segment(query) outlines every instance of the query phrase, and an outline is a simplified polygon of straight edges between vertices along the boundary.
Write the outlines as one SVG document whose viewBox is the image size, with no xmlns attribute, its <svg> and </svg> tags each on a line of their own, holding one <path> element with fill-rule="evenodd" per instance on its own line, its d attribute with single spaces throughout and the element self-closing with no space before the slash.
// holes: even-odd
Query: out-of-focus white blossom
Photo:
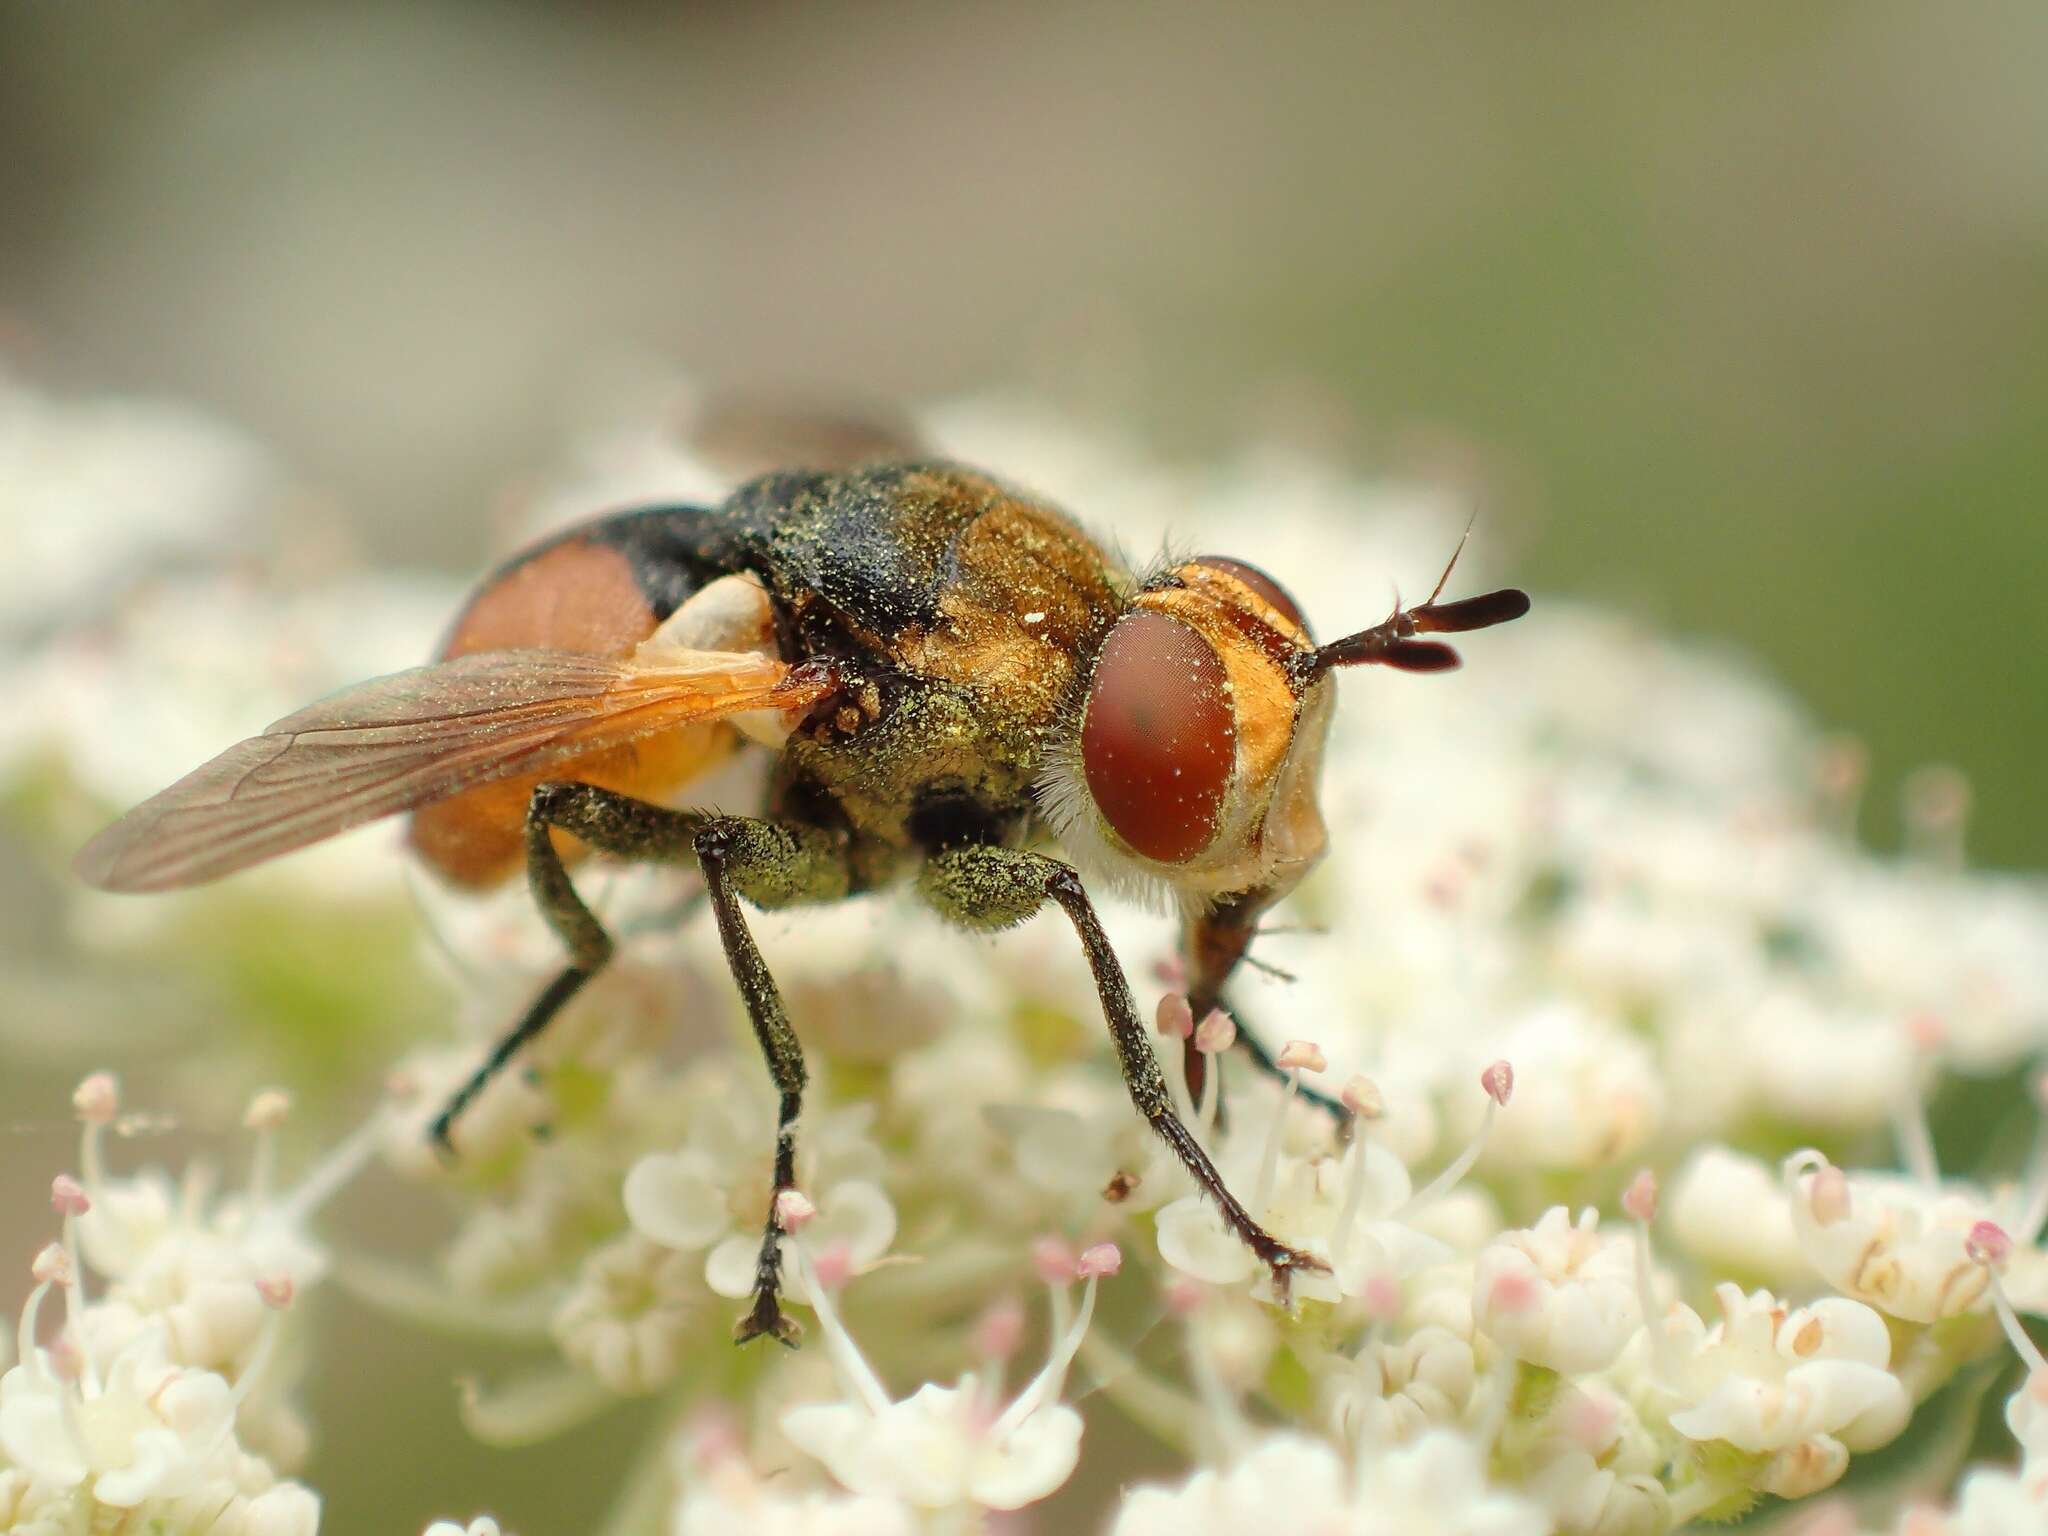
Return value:
<svg viewBox="0 0 2048 1536">
<path fill-rule="evenodd" d="M 1202 1469 L 1177 1488 L 1144 1486 L 1127 1493 L 1111 1529 L 1114 1536 L 1237 1536 L 1253 1530 L 1344 1531 L 1350 1536 L 1547 1536 L 1550 1521 L 1535 1503 L 1489 1484 L 1483 1463 L 1469 1439 L 1449 1431 L 1429 1431 L 1399 1448 L 1362 1452 L 1352 1467 L 1326 1443 L 1288 1434 L 1269 1434 L 1241 1452 L 1226 1470 Z"/>
<path fill-rule="evenodd" d="M 183 405 L 138 399 L 72 400 L 44 394 L 0 365 L 0 537 L 10 554 L 0 578 L 0 643 L 23 640 L 39 629 L 106 607 L 110 588 L 219 552 L 254 532 L 274 509 L 283 488 L 277 469 L 252 439 Z"/>
<path fill-rule="evenodd" d="M 1715 1144 L 1692 1153 L 1673 1181 L 1667 1209 L 1670 1234 L 1683 1251 L 1714 1273 L 1729 1273 L 1769 1282 L 1781 1289 L 1811 1278 L 1814 1272 L 1801 1247 L 1792 1216 L 1791 1203 L 1779 1178 L 1763 1160 Z"/>
</svg>

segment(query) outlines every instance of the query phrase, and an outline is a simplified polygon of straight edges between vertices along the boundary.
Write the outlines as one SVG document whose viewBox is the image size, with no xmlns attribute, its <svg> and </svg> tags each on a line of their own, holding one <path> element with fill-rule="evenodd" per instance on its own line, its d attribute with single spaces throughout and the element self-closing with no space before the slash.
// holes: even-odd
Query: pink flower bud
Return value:
<svg viewBox="0 0 2048 1536">
<path fill-rule="evenodd" d="M 1201 1309 L 1208 1295 L 1207 1289 L 1200 1283 L 1186 1277 L 1177 1277 L 1164 1286 L 1163 1297 L 1166 1309 L 1170 1315 L 1182 1319 L 1192 1316 Z"/>
<path fill-rule="evenodd" d="M 1492 1311 L 1504 1315 L 1516 1315 L 1527 1312 L 1537 1305 L 1539 1298 L 1538 1287 L 1529 1276 L 1518 1271 L 1509 1271 L 1498 1276 L 1492 1283 L 1488 1293 L 1489 1306 Z"/>
<path fill-rule="evenodd" d="M 1621 1202 L 1623 1210 L 1631 1219 L 1645 1223 L 1653 1221 L 1658 1207 L 1659 1190 L 1657 1181 L 1650 1170 L 1645 1169 L 1638 1172 L 1624 1191 Z"/>
<path fill-rule="evenodd" d="M 1347 1110 L 1360 1120 L 1377 1120 L 1385 1114 L 1384 1098 L 1373 1080 L 1363 1075 L 1353 1075 L 1344 1085 L 1340 1094 L 1341 1101 Z"/>
<path fill-rule="evenodd" d="M 1328 1068 L 1327 1058 L 1316 1043 L 1304 1040 L 1289 1040 L 1283 1047 L 1276 1062 L 1282 1069 L 1321 1072 Z"/>
<path fill-rule="evenodd" d="M 1188 998 L 1184 993 L 1168 992 L 1161 997 L 1157 1006 L 1155 1019 L 1157 1031 L 1162 1037 L 1187 1038 L 1193 1033 L 1195 1023 Z"/>
<path fill-rule="evenodd" d="M 47 1245 L 36 1254 L 31 1265 L 31 1276 L 40 1284 L 69 1284 L 73 1277 L 68 1255 L 61 1245 L 53 1243 Z"/>
<path fill-rule="evenodd" d="M 1965 1246 L 1966 1253 L 1974 1262 L 1993 1268 L 2002 1267 L 2010 1257 L 2013 1247 L 2012 1239 L 1999 1224 L 1988 1221 L 1977 1221 L 1970 1229 Z"/>
<path fill-rule="evenodd" d="M 793 1188 L 781 1190 L 776 1196 L 774 1206 L 777 1223 L 783 1233 L 794 1233 L 806 1226 L 817 1215 L 815 1205 L 799 1190 Z"/>
<path fill-rule="evenodd" d="M 1072 1246 L 1063 1239 L 1055 1236 L 1047 1236 L 1036 1240 L 1032 1246 L 1031 1257 L 1034 1269 L 1041 1280 L 1050 1285 L 1063 1285 L 1071 1283 L 1078 1273 L 1077 1260 Z"/>
<path fill-rule="evenodd" d="M 51 1202 L 53 1209 L 58 1215 L 70 1217 L 83 1215 L 91 1209 L 91 1202 L 84 1188 L 70 1176 L 60 1174 L 52 1182 Z"/>
<path fill-rule="evenodd" d="M 1940 1015 L 1928 1010 L 1916 1010 L 1905 1017 L 1904 1026 L 1909 1040 L 1916 1050 L 1924 1054 L 1933 1054 L 1942 1048 L 1948 1037 L 1948 1027 Z"/>
<path fill-rule="evenodd" d="M 1497 1105 L 1505 1106 L 1511 1098 L 1514 1082 L 1514 1076 L 1511 1064 L 1506 1059 L 1494 1061 L 1480 1074 L 1480 1081 L 1483 1088 Z"/>
<path fill-rule="evenodd" d="M 1568 1437 L 1582 1449 L 1598 1458 L 1611 1446 L 1616 1437 L 1619 1414 L 1615 1401 L 1604 1393 L 1572 1389 L 1564 1410 L 1564 1426 Z"/>
<path fill-rule="evenodd" d="M 1193 1038 L 1197 1051 L 1210 1055 L 1219 1054 L 1229 1049 L 1235 1041 L 1237 1032 L 1235 1024 L 1229 1015 L 1219 1008 L 1211 1010 L 1195 1028 Z"/>
<path fill-rule="evenodd" d="M 1402 1296 L 1399 1284 L 1392 1276 L 1383 1271 L 1368 1277 L 1363 1288 L 1362 1297 L 1368 1317 L 1375 1322 L 1388 1322 L 1398 1318 L 1402 1305 Z"/>
<path fill-rule="evenodd" d="M 1090 1246 L 1081 1253 L 1077 1265 L 1077 1273 L 1083 1278 L 1113 1276 L 1119 1272 L 1122 1260 L 1120 1250 L 1114 1243 L 1106 1242 Z"/>
<path fill-rule="evenodd" d="M 1846 1176 L 1840 1169 L 1826 1164 L 1813 1174 L 1807 1190 L 1809 1210 L 1817 1224 L 1826 1227 L 1848 1218 L 1852 1209 L 1851 1194 Z"/>
<path fill-rule="evenodd" d="M 267 1089 L 258 1092 L 251 1099 L 245 1112 L 244 1127 L 257 1131 L 271 1131 L 280 1127 L 288 1116 L 291 1106 L 291 1097 L 280 1089 Z"/>
<path fill-rule="evenodd" d="M 1168 955 L 1156 961 L 1152 968 L 1152 975 L 1159 983 L 1173 991 L 1184 992 L 1187 985 L 1187 969 L 1184 961 L 1179 955 Z"/>
<path fill-rule="evenodd" d="M 108 1124 L 114 1119 L 118 1111 L 118 1094 L 115 1077 L 108 1072 L 96 1072 L 84 1079 L 74 1093 L 72 1101 L 79 1120 L 91 1124 Z"/>
<path fill-rule="evenodd" d="M 258 1277 L 254 1282 L 256 1290 L 266 1306 L 279 1311 L 287 1309 L 293 1302 L 295 1295 L 295 1282 L 287 1273 L 279 1275 Z"/>
</svg>

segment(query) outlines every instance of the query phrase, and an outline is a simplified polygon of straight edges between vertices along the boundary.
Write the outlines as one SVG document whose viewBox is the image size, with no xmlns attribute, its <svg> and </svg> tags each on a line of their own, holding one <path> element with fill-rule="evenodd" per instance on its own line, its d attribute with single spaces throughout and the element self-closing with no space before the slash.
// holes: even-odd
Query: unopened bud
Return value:
<svg viewBox="0 0 2048 1536">
<path fill-rule="evenodd" d="M 72 1100 L 76 1114 L 81 1121 L 91 1124 L 106 1124 L 111 1122 L 118 1112 L 118 1092 L 115 1078 L 108 1072 L 96 1072 L 84 1079 L 75 1091 Z"/>
<path fill-rule="evenodd" d="M 850 1244 L 842 1239 L 829 1244 L 813 1258 L 814 1277 L 818 1285 L 828 1292 L 839 1290 L 854 1276 L 854 1262 Z"/>
<path fill-rule="evenodd" d="M 1826 1227 L 1848 1218 L 1852 1209 L 1851 1193 L 1846 1175 L 1838 1168 L 1827 1164 L 1813 1174 L 1807 1193 L 1808 1207 L 1817 1225 Z"/>
<path fill-rule="evenodd" d="M 1037 1239 L 1032 1246 L 1031 1257 L 1034 1269 L 1041 1280 L 1050 1285 L 1064 1285 L 1070 1283 L 1078 1273 L 1077 1260 L 1072 1246 L 1062 1238 L 1050 1236 Z"/>
<path fill-rule="evenodd" d="M 246 1128 L 258 1131 L 271 1131 L 280 1127 L 288 1116 L 291 1106 L 291 1098 L 286 1092 L 276 1089 L 258 1091 L 251 1099 L 245 1112 L 244 1123 Z"/>
<path fill-rule="evenodd" d="M 36 1254 L 31 1265 L 31 1276 L 40 1284 L 69 1284 L 73 1277 L 68 1255 L 61 1245 L 53 1243 L 47 1245 Z"/>
<path fill-rule="evenodd" d="M 91 1202 L 84 1188 L 69 1175 L 60 1174 L 52 1181 L 51 1198 L 52 1208 L 58 1215 L 70 1217 L 83 1215 L 91 1209 Z"/>
<path fill-rule="evenodd" d="M 1236 1025 L 1229 1015 L 1219 1008 L 1211 1010 L 1195 1028 L 1193 1038 L 1197 1051 L 1215 1056 L 1227 1050 L 1234 1044 L 1237 1034 Z"/>
<path fill-rule="evenodd" d="M 1282 1069 L 1321 1072 L 1328 1068 L 1327 1058 L 1315 1042 L 1303 1040 L 1289 1040 L 1283 1047 L 1276 1062 Z"/>
<path fill-rule="evenodd" d="M 1193 1034 L 1195 1024 L 1189 1000 L 1184 993 L 1170 992 L 1162 996 L 1157 1006 L 1155 1018 L 1157 1032 L 1162 1036 L 1172 1038 L 1186 1038 Z"/>
<path fill-rule="evenodd" d="M 1515 1271 L 1510 1271 L 1499 1276 L 1493 1281 L 1488 1293 L 1490 1309 L 1502 1315 L 1515 1315 L 1527 1312 L 1537 1304 L 1539 1297 L 1535 1282 L 1528 1275 Z"/>
<path fill-rule="evenodd" d="M 1201 1309 L 1209 1293 L 1200 1283 L 1183 1276 L 1172 1280 L 1163 1288 L 1163 1297 L 1166 1309 L 1172 1316 L 1185 1319 L 1192 1316 Z"/>
<path fill-rule="evenodd" d="M 973 1333 L 973 1347 L 976 1355 L 983 1360 L 1009 1360 L 1022 1345 L 1025 1328 L 1024 1308 L 1013 1298 L 1007 1298 L 992 1305 L 976 1324 Z"/>
<path fill-rule="evenodd" d="M 1392 1276 L 1384 1272 L 1379 1272 L 1367 1277 L 1362 1293 L 1367 1316 L 1375 1322 L 1390 1322 L 1399 1316 L 1402 1304 L 1402 1296 L 1399 1284 Z"/>
<path fill-rule="evenodd" d="M 1385 1114 L 1384 1098 L 1375 1081 L 1363 1075 L 1353 1075 L 1344 1085 L 1340 1094 L 1341 1101 L 1346 1109 L 1360 1120 L 1377 1120 Z"/>
<path fill-rule="evenodd" d="M 1480 1082 L 1485 1091 L 1498 1105 L 1505 1106 L 1509 1101 L 1513 1092 L 1514 1076 L 1511 1064 L 1505 1058 L 1492 1063 L 1480 1075 Z"/>
<path fill-rule="evenodd" d="M 1122 1260 L 1120 1250 L 1114 1243 L 1105 1242 L 1090 1246 L 1080 1254 L 1077 1265 L 1077 1274 L 1084 1279 L 1115 1275 L 1119 1272 Z"/>
<path fill-rule="evenodd" d="M 791 1188 L 779 1191 L 775 1197 L 774 1208 L 777 1225 L 783 1233 L 795 1233 L 805 1226 L 817 1215 L 815 1205 L 798 1189 Z"/>
<path fill-rule="evenodd" d="M 1638 1172 L 1624 1191 L 1621 1202 L 1624 1212 L 1633 1220 L 1645 1223 L 1653 1221 L 1658 1208 L 1659 1186 L 1651 1170 L 1645 1169 Z"/>
<path fill-rule="evenodd" d="M 2013 1247 L 2012 1240 L 2002 1227 L 1991 1221 L 1978 1221 L 1971 1228 L 1965 1242 L 1966 1253 L 1974 1262 L 1993 1268 L 2002 1267 L 2010 1257 Z"/>
</svg>

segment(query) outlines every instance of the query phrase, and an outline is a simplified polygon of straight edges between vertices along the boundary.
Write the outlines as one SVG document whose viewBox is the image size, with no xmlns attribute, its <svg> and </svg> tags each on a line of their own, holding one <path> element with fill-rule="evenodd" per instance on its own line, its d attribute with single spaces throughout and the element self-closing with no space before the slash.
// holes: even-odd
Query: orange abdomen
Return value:
<svg viewBox="0 0 2048 1536">
<path fill-rule="evenodd" d="M 488 650 L 554 649 L 623 657 L 654 632 L 663 617 L 650 603 L 629 553 L 602 538 L 603 521 L 584 532 L 574 532 L 505 567 L 475 594 L 456 622 L 437 660 Z M 543 779 L 576 779 L 647 799 L 663 800 L 729 753 L 736 739 L 729 725 L 688 727 L 552 766 L 544 773 L 496 781 L 423 807 L 412 815 L 409 837 L 414 848 L 432 869 L 453 883 L 474 887 L 496 884 L 524 868 L 524 823 L 531 791 Z M 554 834 L 566 857 L 583 851 L 573 838 Z"/>
</svg>

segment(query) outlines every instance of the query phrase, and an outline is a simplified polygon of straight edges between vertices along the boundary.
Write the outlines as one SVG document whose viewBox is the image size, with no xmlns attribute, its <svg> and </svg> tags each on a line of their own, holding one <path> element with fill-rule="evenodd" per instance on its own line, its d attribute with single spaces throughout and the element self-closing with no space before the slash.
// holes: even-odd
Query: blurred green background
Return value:
<svg viewBox="0 0 2048 1536">
<path fill-rule="evenodd" d="M 1543 593 L 1583 594 L 1756 653 L 1830 725 L 1869 742 L 1876 781 L 1866 831 L 1889 843 L 1899 776 L 1928 760 L 1961 766 L 1976 789 L 1972 853 L 1996 865 L 2048 866 L 2047 697 L 2048 543 L 2048 9 L 2031 0 L 1940 7 L 1908 0 L 1682 5 L 767 4 L 205 3 L 0 0 L 0 347 L 28 377 L 65 393 L 152 392 L 205 405 L 274 447 L 376 558 L 469 573 L 489 560 L 505 495 L 547 470 L 621 360 L 676 366 L 709 385 L 886 403 L 1000 389 L 1197 460 L 1274 432 L 1370 470 L 1451 478 L 1481 506 L 1505 573 Z M 314 1413 L 373 1450 L 406 1510 L 491 1489 L 529 1522 L 589 1509 L 592 1491 L 459 1441 L 446 1384 L 473 1352 L 406 1346 L 376 1379 L 322 1384 Z M 340 1529 L 355 1528 L 364 1492 L 314 1465 Z M 590 1476 L 622 1463 L 632 1439 L 602 1430 L 582 1438 Z"/>
</svg>

